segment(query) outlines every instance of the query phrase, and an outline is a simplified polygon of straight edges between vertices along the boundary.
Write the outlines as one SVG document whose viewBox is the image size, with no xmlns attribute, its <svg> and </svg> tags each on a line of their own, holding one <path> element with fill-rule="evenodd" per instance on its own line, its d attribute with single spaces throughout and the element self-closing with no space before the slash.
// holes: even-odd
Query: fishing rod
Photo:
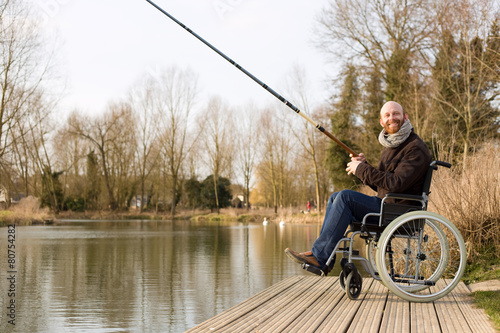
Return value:
<svg viewBox="0 0 500 333">
<path fill-rule="evenodd" d="M 256 77 L 242 67 L 215 47 L 185 25 L 160 7 L 150 0 L 145 0 L 157 9 L 172 20 L 190 33 L 195 37 L 202 42 L 237 68 L 274 96 L 291 109 L 301 116 L 345 150 L 354 156 L 359 156 L 355 152 L 342 142 L 333 135 L 323 128 L 320 124 L 315 122 L 308 116 L 304 113 L 299 110 L 296 106 L 291 103 L 279 94 Z"/>
</svg>

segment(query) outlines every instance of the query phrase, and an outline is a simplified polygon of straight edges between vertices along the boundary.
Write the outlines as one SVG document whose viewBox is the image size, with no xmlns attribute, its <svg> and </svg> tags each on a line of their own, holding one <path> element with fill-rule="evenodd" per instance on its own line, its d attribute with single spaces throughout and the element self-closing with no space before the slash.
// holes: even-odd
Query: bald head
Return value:
<svg viewBox="0 0 500 333">
<path fill-rule="evenodd" d="M 402 107 L 399 103 L 392 101 L 387 101 L 383 106 L 381 110 L 381 118 L 384 111 L 393 110 L 397 110 L 403 114 L 404 114 L 404 111 Z"/>
<path fill-rule="evenodd" d="M 387 134 L 393 134 L 399 131 L 404 122 L 408 119 L 408 115 L 404 111 L 402 107 L 399 103 L 393 101 L 389 101 L 384 104 L 380 112 L 380 124 L 385 130 Z"/>
</svg>

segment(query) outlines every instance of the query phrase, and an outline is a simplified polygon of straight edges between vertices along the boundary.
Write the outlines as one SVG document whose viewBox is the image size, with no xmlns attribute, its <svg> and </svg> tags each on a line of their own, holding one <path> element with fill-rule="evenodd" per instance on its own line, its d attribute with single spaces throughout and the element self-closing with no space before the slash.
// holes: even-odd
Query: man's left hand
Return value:
<svg viewBox="0 0 500 333">
<path fill-rule="evenodd" d="M 347 165 L 346 171 L 348 172 L 348 175 L 352 175 L 351 174 L 355 175 L 356 170 L 359 164 L 363 163 L 362 162 L 352 160 L 354 161 L 349 162 Z"/>
</svg>

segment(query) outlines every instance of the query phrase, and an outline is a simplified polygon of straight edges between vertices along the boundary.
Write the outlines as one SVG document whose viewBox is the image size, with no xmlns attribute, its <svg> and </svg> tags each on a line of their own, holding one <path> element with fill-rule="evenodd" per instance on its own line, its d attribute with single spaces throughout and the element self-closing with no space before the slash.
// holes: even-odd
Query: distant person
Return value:
<svg viewBox="0 0 500 333">
<path fill-rule="evenodd" d="M 346 171 L 349 175 L 353 174 L 365 184 L 377 191 L 377 196 L 370 196 L 351 190 L 344 190 L 332 194 L 329 198 L 321 231 L 319 237 L 314 243 L 311 251 L 298 253 L 288 248 L 285 251 L 289 258 L 298 263 L 304 263 L 318 267 L 323 268 L 336 245 L 343 236 L 349 224 L 354 221 L 361 221 L 367 213 L 380 213 L 381 199 L 388 193 L 401 193 L 421 195 L 424 179 L 431 160 L 431 155 L 429 149 L 419 136 L 415 133 L 408 117 L 401 105 L 392 100 L 384 104 L 380 112 L 380 123 L 383 128 L 379 136 L 379 141 L 384 147 L 378 167 L 376 168 L 367 163 L 363 153 L 356 157 L 351 155 L 351 161 L 347 165 Z M 330 267 L 334 266 L 332 261 Z"/>
<path fill-rule="evenodd" d="M 310 201 L 307 201 L 307 205 L 306 205 L 308 213 L 309 211 L 310 213 L 311 206 Z"/>
</svg>

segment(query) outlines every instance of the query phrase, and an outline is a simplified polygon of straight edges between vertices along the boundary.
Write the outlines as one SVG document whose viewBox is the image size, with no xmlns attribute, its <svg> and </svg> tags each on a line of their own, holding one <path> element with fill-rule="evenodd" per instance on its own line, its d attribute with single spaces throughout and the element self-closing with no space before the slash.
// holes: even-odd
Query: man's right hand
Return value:
<svg viewBox="0 0 500 333">
<path fill-rule="evenodd" d="M 358 156 L 354 157 L 353 154 L 348 155 L 351 157 L 351 161 L 355 161 L 363 163 L 366 162 L 366 159 L 363 153 L 360 153 Z"/>
</svg>

